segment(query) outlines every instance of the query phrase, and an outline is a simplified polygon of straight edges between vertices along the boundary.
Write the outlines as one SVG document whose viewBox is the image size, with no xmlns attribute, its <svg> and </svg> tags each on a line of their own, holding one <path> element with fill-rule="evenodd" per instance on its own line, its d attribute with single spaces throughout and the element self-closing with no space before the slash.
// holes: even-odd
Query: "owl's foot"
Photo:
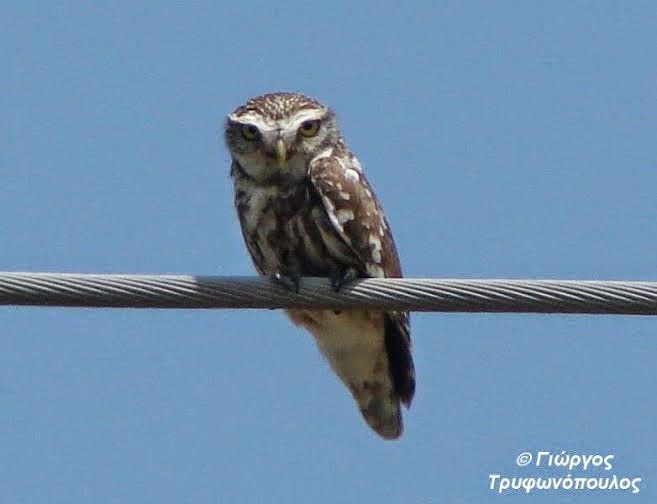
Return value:
<svg viewBox="0 0 657 504">
<path fill-rule="evenodd" d="M 273 282 L 287 290 L 292 291 L 297 294 L 299 293 L 300 281 L 301 276 L 297 274 L 287 275 L 279 272 L 269 275 Z"/>
<path fill-rule="evenodd" d="M 330 279 L 332 288 L 335 292 L 339 292 L 342 287 L 346 284 L 358 278 L 358 273 L 354 267 L 348 267 L 337 272 L 337 274 L 331 276 Z"/>
</svg>

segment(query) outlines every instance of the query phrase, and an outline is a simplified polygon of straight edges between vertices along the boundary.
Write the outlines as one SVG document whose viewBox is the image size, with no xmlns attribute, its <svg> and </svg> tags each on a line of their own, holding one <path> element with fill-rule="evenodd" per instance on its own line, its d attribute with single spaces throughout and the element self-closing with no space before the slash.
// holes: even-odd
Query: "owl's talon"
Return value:
<svg viewBox="0 0 657 504">
<path fill-rule="evenodd" d="M 297 294 L 299 293 L 300 283 L 300 275 L 285 275 L 280 273 L 275 273 L 269 276 L 273 282 L 289 291 L 293 291 Z"/>
<path fill-rule="evenodd" d="M 344 285 L 358 278 L 358 273 L 355 268 L 351 267 L 347 267 L 347 268 L 339 272 L 335 275 L 331 277 L 331 285 L 334 291 L 335 292 L 339 292 Z"/>
</svg>

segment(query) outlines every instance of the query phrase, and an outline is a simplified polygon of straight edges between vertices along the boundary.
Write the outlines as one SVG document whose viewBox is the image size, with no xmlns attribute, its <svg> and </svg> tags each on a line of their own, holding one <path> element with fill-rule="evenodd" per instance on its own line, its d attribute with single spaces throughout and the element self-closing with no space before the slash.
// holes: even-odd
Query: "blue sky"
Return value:
<svg viewBox="0 0 657 504">
<path fill-rule="evenodd" d="M 402 7 L 395 3 L 149 2 L 5 2 L 0 17 L 0 270 L 17 271 L 252 275 L 233 209 L 227 155 L 220 138 L 223 116 L 252 95 L 278 90 L 300 90 L 332 106 L 387 211 L 408 277 L 481 277 L 657 280 L 657 141 L 655 11 L 653 2 L 438 2 Z M 520 451 L 614 455 L 614 475 L 643 478 L 640 495 L 617 491 L 534 491 L 536 502 L 654 502 L 657 497 L 656 319 L 627 316 L 415 314 L 413 332 L 419 388 L 401 442 L 381 442 L 363 423 L 347 393 L 322 360 L 309 336 L 272 311 L 190 311 L 0 307 L 0 501 L 10 503 L 77 502 L 470 502 L 526 500 L 524 493 L 489 491 L 489 474 L 545 477 L 563 474 L 558 470 L 514 465 Z M 607 476 L 604 470 L 573 470 L 572 476 Z"/>
</svg>

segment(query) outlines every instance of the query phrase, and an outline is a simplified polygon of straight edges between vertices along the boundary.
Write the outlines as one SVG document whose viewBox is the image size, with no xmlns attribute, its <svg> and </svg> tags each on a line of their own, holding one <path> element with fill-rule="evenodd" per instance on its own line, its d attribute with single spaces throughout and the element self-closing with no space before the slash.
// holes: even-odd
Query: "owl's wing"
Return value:
<svg viewBox="0 0 657 504">
<path fill-rule="evenodd" d="M 381 206 L 363 173 L 353 168 L 345 168 L 341 160 L 331 157 L 324 157 L 311 162 L 309 173 L 312 188 L 320 198 L 328 219 L 340 240 L 349 248 L 361 264 L 359 273 L 363 277 L 380 277 L 397 278 L 402 276 L 401 266 L 395 243 Z M 410 319 L 408 312 L 386 312 L 385 339 L 395 391 L 404 404 L 409 406 L 413 396 L 415 387 L 414 367 L 411 354 Z"/>
</svg>

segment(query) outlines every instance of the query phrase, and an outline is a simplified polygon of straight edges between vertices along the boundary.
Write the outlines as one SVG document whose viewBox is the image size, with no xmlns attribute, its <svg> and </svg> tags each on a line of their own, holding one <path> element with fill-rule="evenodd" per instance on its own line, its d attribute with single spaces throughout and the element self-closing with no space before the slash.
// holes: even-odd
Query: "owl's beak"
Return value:
<svg viewBox="0 0 657 504">
<path fill-rule="evenodd" d="M 284 169 L 287 164 L 287 149 L 285 143 L 280 137 L 276 142 L 275 146 L 277 162 L 280 169 Z"/>
</svg>

